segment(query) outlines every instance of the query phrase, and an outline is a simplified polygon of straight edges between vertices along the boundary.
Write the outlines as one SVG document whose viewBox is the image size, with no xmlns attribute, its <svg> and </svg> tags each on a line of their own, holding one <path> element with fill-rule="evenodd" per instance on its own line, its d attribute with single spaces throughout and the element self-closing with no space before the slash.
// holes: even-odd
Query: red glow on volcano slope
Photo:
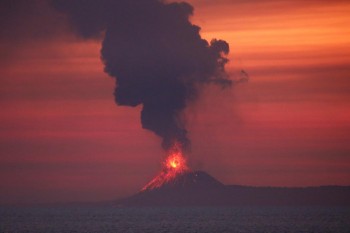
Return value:
<svg viewBox="0 0 350 233">
<path fill-rule="evenodd" d="M 159 175 L 158 175 L 149 182 L 141 191 L 151 190 L 157 188 L 158 188 L 172 180 L 173 180 L 180 174 L 190 171 L 186 163 L 186 159 L 183 155 L 182 150 L 180 145 L 176 143 L 170 151 L 168 156 L 166 159 L 163 164 L 163 168 Z"/>
</svg>

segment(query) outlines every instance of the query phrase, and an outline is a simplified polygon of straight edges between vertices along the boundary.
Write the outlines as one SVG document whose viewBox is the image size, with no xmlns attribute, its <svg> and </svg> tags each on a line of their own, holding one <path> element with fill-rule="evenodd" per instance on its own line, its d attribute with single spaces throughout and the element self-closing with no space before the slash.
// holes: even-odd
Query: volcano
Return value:
<svg viewBox="0 0 350 233">
<path fill-rule="evenodd" d="M 350 186 L 330 186 L 308 187 L 284 188 L 286 187 L 257 187 L 234 185 L 225 185 L 204 171 L 193 171 L 187 170 L 180 173 L 158 186 L 147 185 L 139 192 L 132 196 L 113 202 L 113 205 L 121 207 L 145 207 L 168 206 L 172 207 L 183 206 L 263 206 L 296 205 L 300 206 L 309 205 L 326 205 L 341 206 L 345 205 L 350 206 Z"/>
<path fill-rule="evenodd" d="M 185 171 L 158 187 L 147 186 L 138 193 L 128 198 L 122 200 L 118 202 L 118 205 L 127 206 L 173 206 L 196 205 L 211 205 L 217 202 L 213 202 L 217 196 L 222 196 L 226 190 L 226 186 L 214 178 L 204 171 Z"/>
<path fill-rule="evenodd" d="M 112 203 L 118 206 L 228 206 L 251 205 L 350 205 L 350 186 L 329 186 L 298 188 L 262 187 L 256 187 L 233 185 L 225 185 L 204 171 L 193 171 L 188 167 L 187 162 L 182 149 L 181 144 L 175 143 L 171 150 L 169 150 L 168 155 L 162 164 L 162 171 L 140 190 L 141 191 L 130 197 L 119 200 Z"/>
</svg>

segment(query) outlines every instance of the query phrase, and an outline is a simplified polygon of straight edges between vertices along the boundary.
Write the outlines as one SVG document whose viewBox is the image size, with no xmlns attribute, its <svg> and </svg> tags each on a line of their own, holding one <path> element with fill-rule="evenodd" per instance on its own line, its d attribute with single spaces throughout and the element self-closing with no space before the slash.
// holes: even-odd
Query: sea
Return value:
<svg viewBox="0 0 350 233">
<path fill-rule="evenodd" d="M 0 207 L 0 233 L 7 233 L 129 233 L 256 233 L 350 233 L 350 207 L 328 207 L 324 206 L 302 207 L 218 207 L 138 208 L 94 207 L 66 207 Z"/>
</svg>

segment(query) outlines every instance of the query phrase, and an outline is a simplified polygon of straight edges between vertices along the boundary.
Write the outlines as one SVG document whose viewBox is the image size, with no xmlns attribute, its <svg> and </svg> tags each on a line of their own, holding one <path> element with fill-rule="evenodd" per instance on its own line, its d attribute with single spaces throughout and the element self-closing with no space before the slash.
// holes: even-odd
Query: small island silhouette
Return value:
<svg viewBox="0 0 350 233">
<path fill-rule="evenodd" d="M 144 189 L 134 195 L 111 202 L 110 204 L 120 207 L 155 206 L 249 206 L 274 206 L 289 205 L 298 206 L 311 205 L 315 206 L 319 205 L 350 206 L 350 186 L 331 186 L 305 187 L 258 187 L 235 185 L 225 185 L 204 171 L 189 171 L 177 175 L 175 178 L 153 189 Z"/>
</svg>

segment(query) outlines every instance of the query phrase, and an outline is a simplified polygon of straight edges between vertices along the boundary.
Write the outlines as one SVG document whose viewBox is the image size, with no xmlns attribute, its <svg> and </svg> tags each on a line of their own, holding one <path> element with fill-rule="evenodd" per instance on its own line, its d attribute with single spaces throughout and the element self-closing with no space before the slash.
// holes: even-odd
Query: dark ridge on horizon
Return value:
<svg viewBox="0 0 350 233">
<path fill-rule="evenodd" d="M 237 185 L 225 185 L 204 171 L 196 171 L 194 172 L 188 172 L 181 175 L 161 187 L 151 190 L 142 191 L 132 196 L 109 203 L 117 207 L 165 206 L 244 206 L 265 205 L 269 206 L 288 205 L 343 205 L 350 206 L 350 186 L 334 186 L 296 187 L 260 187 Z"/>
<path fill-rule="evenodd" d="M 350 206 L 350 186 L 330 185 L 299 187 L 254 186 L 236 185 L 225 185 L 204 171 L 195 171 L 193 172 L 187 172 L 179 176 L 175 179 L 159 188 L 151 190 L 141 191 L 131 196 L 107 201 L 83 201 L 31 203 L 25 203 L 1 204 L 0 207 L 78 207 L 175 207 L 198 206 Z"/>
</svg>

